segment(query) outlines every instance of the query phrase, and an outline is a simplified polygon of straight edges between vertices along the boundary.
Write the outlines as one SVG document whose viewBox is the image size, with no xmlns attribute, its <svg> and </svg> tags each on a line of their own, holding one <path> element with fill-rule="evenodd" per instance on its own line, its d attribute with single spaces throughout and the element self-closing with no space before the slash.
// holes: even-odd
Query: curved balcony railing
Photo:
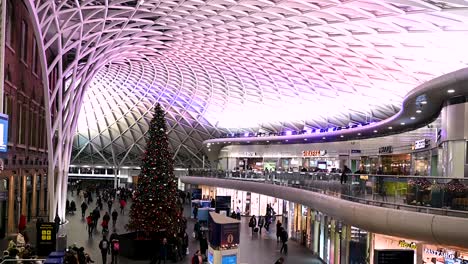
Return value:
<svg viewBox="0 0 468 264">
<path fill-rule="evenodd" d="M 189 170 L 188 175 L 193 176 L 223 178 L 235 180 L 252 181 L 304 189 L 355 202 L 384 207 L 434 214 L 461 217 L 468 217 L 468 179 L 425 176 L 406 176 L 384 175 L 354 174 L 348 174 L 346 182 L 342 181 L 341 174 L 335 173 L 283 172 L 260 173 L 249 171 L 245 172 L 233 171 L 205 170 Z"/>
</svg>

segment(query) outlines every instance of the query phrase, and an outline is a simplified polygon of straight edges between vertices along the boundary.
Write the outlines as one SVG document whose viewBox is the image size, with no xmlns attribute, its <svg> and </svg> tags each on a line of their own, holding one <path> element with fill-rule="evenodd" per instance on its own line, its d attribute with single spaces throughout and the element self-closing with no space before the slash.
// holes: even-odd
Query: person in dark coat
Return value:
<svg viewBox="0 0 468 264">
<path fill-rule="evenodd" d="M 276 231 L 277 243 L 281 242 L 280 241 L 280 237 L 282 229 L 282 223 L 278 220 L 276 224 Z"/>
<path fill-rule="evenodd" d="M 283 227 L 281 233 L 280 239 L 281 237 L 282 246 L 280 250 L 280 252 L 281 254 L 284 250 L 284 254 L 287 255 L 288 253 L 288 247 L 287 243 L 288 239 L 288 234 L 287 232 Z"/>
<path fill-rule="evenodd" d="M 207 239 L 205 234 L 203 233 L 201 237 L 199 242 L 200 244 L 200 248 L 201 254 L 202 254 L 205 259 L 206 257 L 206 252 L 208 248 L 208 244 Z"/>
<path fill-rule="evenodd" d="M 262 232 L 263 226 L 264 228 L 265 220 L 263 216 L 259 216 L 258 223 L 259 233 L 261 234 Z"/>
<path fill-rule="evenodd" d="M 253 216 L 252 214 L 252 216 L 249 221 L 249 226 L 251 229 L 253 235 L 254 231 L 254 230 L 257 225 L 257 221 L 254 214 Z"/>
<path fill-rule="evenodd" d="M 88 207 L 87 203 L 83 201 L 81 205 L 82 218 L 84 218 L 86 213 L 86 211 Z"/>
<path fill-rule="evenodd" d="M 106 237 L 107 236 L 103 236 L 103 237 L 99 244 L 99 248 L 101 253 L 102 258 L 102 262 L 103 264 L 107 264 L 107 255 L 110 254 L 110 244 Z"/>
<path fill-rule="evenodd" d="M 340 182 L 341 184 L 346 183 L 347 183 L 348 176 L 347 173 L 351 173 L 351 171 L 345 164 L 341 175 Z"/>
</svg>

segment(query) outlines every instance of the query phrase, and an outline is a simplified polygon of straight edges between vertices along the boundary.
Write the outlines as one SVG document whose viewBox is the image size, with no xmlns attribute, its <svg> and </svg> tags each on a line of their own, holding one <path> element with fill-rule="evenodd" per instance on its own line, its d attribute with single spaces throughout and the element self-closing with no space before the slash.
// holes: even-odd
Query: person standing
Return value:
<svg viewBox="0 0 468 264">
<path fill-rule="evenodd" d="M 257 221 L 254 214 L 253 216 L 252 214 L 252 216 L 249 221 L 249 226 L 251 229 L 253 235 L 254 231 L 254 230 L 257 225 Z"/>
<path fill-rule="evenodd" d="M 193 211 L 194 219 L 197 219 L 198 213 L 198 204 L 195 204 Z"/>
<path fill-rule="evenodd" d="M 345 183 L 345 184 L 347 183 L 347 179 L 348 177 L 347 173 L 351 173 L 351 171 L 345 164 L 341 175 L 340 182 L 341 184 Z"/>
<path fill-rule="evenodd" d="M 58 217 L 58 213 L 54 219 L 54 221 L 56 228 L 56 229 L 57 234 L 60 227 L 60 224 L 61 220 L 59 216 Z M 20 228 L 19 228 L 21 231 L 25 228 L 21 228 L 21 224 L 22 225 L 20 222 Z"/>
<path fill-rule="evenodd" d="M 110 244 L 105 235 L 104 235 L 102 239 L 99 244 L 99 248 L 101 252 L 102 259 L 102 263 L 105 264 L 107 264 L 107 255 L 110 254 Z"/>
<path fill-rule="evenodd" d="M 278 220 L 277 219 L 276 227 L 276 231 L 277 243 L 281 242 L 280 241 L 280 239 L 282 228 L 282 223 Z"/>
<path fill-rule="evenodd" d="M 117 264 L 117 261 L 119 253 L 120 248 L 119 239 L 117 233 L 114 232 L 110 237 L 111 249 L 111 264 Z"/>
<path fill-rule="evenodd" d="M 162 260 L 162 263 L 166 264 L 167 258 L 168 258 L 169 246 L 166 238 L 163 238 L 162 244 L 161 244 L 159 252 L 158 264 L 162 264 L 161 263 Z"/>
</svg>

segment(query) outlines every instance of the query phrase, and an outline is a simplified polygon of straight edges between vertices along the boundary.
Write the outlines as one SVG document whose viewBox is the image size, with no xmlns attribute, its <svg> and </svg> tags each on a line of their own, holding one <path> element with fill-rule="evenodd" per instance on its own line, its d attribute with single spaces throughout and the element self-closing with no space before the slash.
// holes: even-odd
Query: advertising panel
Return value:
<svg viewBox="0 0 468 264">
<path fill-rule="evenodd" d="M 0 114 L 0 152 L 7 152 L 8 134 L 8 115 L 2 114 Z"/>
<path fill-rule="evenodd" d="M 56 232 L 55 223 L 51 222 L 45 222 L 43 223 L 38 223 L 36 227 L 37 227 L 37 247 L 38 255 L 42 256 L 46 256 L 48 255 L 56 249 Z"/>
</svg>

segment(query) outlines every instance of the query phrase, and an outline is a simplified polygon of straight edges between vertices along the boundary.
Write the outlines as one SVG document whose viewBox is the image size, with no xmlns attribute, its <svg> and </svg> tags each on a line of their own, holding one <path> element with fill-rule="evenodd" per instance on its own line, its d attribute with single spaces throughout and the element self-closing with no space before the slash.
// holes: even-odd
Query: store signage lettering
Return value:
<svg viewBox="0 0 468 264">
<path fill-rule="evenodd" d="M 387 146 L 383 147 L 380 147 L 379 150 L 379 154 L 386 153 L 393 153 L 393 147 L 391 146 Z"/>
<path fill-rule="evenodd" d="M 243 157 L 251 157 L 256 156 L 257 153 L 255 152 L 243 152 L 238 154 L 240 155 L 238 156 Z"/>
<path fill-rule="evenodd" d="M 416 250 L 416 246 L 417 247 L 415 242 L 407 242 L 404 240 L 400 240 L 399 242 L 399 246 L 403 248 L 406 248 Z"/>
<path fill-rule="evenodd" d="M 326 150 L 315 150 L 311 151 L 302 151 L 302 155 L 305 157 L 309 157 L 324 156 L 327 154 Z"/>
<path fill-rule="evenodd" d="M 421 139 L 423 140 L 419 140 L 415 141 L 414 145 L 414 149 L 416 150 L 423 149 L 427 147 L 427 140 L 425 139 Z"/>
<path fill-rule="evenodd" d="M 357 154 L 361 153 L 361 150 L 354 149 L 352 150 L 351 151 L 352 154 Z"/>
<path fill-rule="evenodd" d="M 441 257 L 447 258 L 449 259 L 453 259 L 455 258 L 455 254 L 451 252 L 447 252 L 440 250 L 434 250 L 429 248 L 425 248 L 425 253 L 436 256 Z"/>
</svg>

